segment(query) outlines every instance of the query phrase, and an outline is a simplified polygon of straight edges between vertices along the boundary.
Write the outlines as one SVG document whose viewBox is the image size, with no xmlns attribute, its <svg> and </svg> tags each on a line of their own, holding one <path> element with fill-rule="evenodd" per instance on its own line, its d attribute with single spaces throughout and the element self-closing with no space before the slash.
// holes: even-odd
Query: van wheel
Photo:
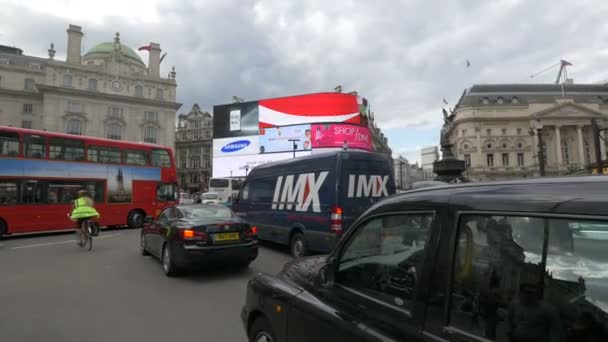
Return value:
<svg viewBox="0 0 608 342">
<path fill-rule="evenodd" d="M 128 215 L 127 219 L 127 223 L 130 228 L 138 228 L 142 226 L 144 222 L 145 214 L 140 210 L 132 210 Z"/>
<path fill-rule="evenodd" d="M 0 219 L 0 241 L 2 238 L 4 234 L 5 236 L 8 232 L 8 228 L 7 225 L 4 220 Z"/>
<path fill-rule="evenodd" d="M 290 247 L 291 255 L 296 258 L 298 258 L 306 256 L 308 252 L 306 242 L 302 233 L 298 232 L 294 234 L 293 235 L 290 242 Z"/>
</svg>

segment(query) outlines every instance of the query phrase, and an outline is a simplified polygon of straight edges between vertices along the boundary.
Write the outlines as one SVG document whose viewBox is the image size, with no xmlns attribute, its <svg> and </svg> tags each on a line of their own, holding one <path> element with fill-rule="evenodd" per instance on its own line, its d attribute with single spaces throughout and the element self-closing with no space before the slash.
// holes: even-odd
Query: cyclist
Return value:
<svg viewBox="0 0 608 342">
<path fill-rule="evenodd" d="M 94 218 L 99 218 L 100 215 L 93 206 L 93 201 L 88 191 L 86 190 L 79 190 L 78 193 L 78 197 L 73 203 L 73 209 L 70 215 L 71 220 L 77 222 L 77 228 L 76 233 L 80 236 L 81 232 L 81 228 L 84 221 Z"/>
</svg>

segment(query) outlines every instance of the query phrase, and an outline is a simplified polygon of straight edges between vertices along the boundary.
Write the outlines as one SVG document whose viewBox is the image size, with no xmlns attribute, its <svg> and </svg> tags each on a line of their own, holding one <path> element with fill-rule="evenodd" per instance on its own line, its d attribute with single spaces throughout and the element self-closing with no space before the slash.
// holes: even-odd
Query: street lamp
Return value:
<svg viewBox="0 0 608 342">
<path fill-rule="evenodd" d="M 295 143 L 301 141 L 298 139 L 289 139 L 288 141 L 292 142 L 293 146 L 293 158 L 296 158 L 296 151 L 298 147 L 299 146 Z"/>
<path fill-rule="evenodd" d="M 246 173 L 246 177 L 248 175 L 249 165 L 245 165 L 244 168 Z"/>
<path fill-rule="evenodd" d="M 538 119 L 534 119 L 530 121 L 530 127 L 529 134 L 532 136 L 536 135 L 538 139 L 538 150 L 539 170 L 540 176 L 545 176 L 545 161 L 546 163 L 545 154 L 545 149 L 542 131 L 543 130 L 543 126 L 542 122 Z"/>
</svg>

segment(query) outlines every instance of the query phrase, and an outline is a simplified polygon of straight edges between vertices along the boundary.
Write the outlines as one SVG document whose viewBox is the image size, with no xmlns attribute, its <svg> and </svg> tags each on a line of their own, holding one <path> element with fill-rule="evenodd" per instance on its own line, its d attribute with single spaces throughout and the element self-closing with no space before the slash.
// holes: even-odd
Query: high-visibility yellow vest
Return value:
<svg viewBox="0 0 608 342">
<path fill-rule="evenodd" d="M 76 220 L 95 217 L 99 219 L 100 215 L 93 206 L 93 203 L 91 199 L 87 197 L 80 197 L 74 201 L 73 207 L 74 207 L 70 216 L 72 220 Z"/>
</svg>

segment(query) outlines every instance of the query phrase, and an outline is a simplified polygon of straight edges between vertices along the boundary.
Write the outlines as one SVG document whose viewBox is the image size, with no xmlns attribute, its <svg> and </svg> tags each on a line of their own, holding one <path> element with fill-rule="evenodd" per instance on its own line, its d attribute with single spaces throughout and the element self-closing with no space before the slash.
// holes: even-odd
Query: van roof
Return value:
<svg viewBox="0 0 608 342">
<path fill-rule="evenodd" d="M 371 210 L 387 206 L 380 211 L 393 210 L 401 203 L 423 203 L 427 201 L 437 201 L 456 206 L 464 210 L 539 212 L 551 212 L 568 214 L 608 216 L 608 177 L 602 176 L 582 176 L 580 177 L 552 177 L 521 180 L 454 184 L 417 189 L 394 195 L 375 205 Z"/>
<path fill-rule="evenodd" d="M 379 158 L 377 157 L 388 159 L 387 157 L 381 154 L 373 152 L 360 151 L 348 150 L 342 150 L 338 151 L 333 151 L 320 153 L 289 159 L 268 163 L 263 164 L 255 167 L 252 172 L 259 170 L 264 170 L 269 168 L 273 168 L 279 166 L 285 166 L 296 163 L 299 163 L 303 161 L 321 159 L 319 158 L 334 157 L 344 154 L 366 156 L 371 156 L 375 158 Z"/>
</svg>

